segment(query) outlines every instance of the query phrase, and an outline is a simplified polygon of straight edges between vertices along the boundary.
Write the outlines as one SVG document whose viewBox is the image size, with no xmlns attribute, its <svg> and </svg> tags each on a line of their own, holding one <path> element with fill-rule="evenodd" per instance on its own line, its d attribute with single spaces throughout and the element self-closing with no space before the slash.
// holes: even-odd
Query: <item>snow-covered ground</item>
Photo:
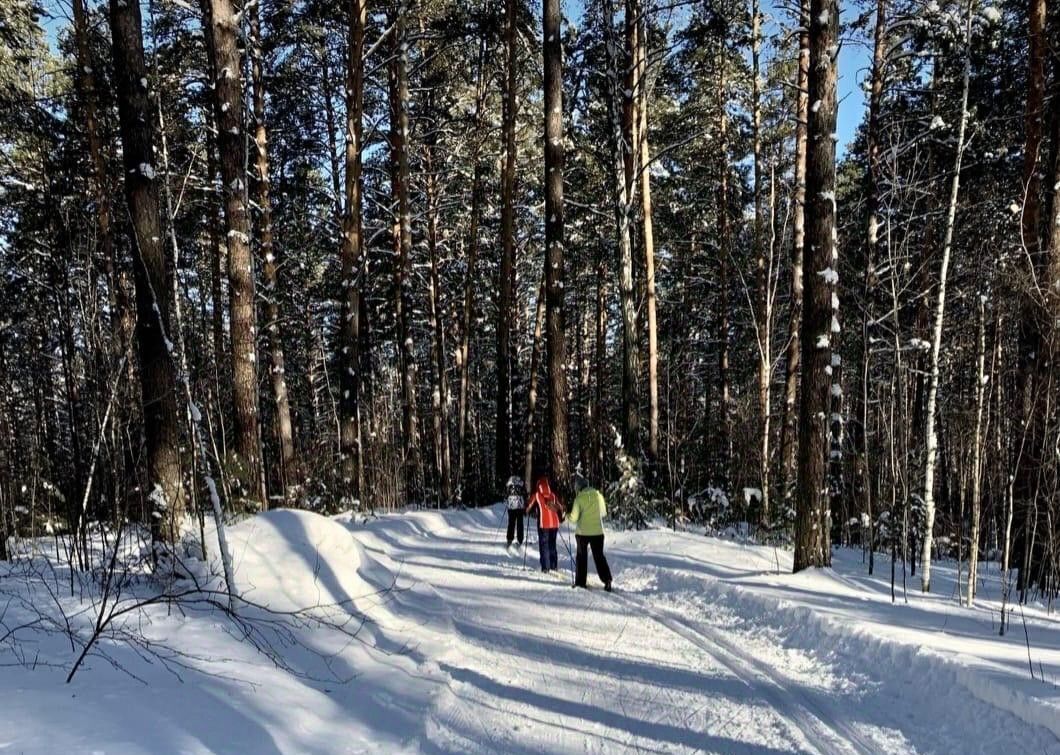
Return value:
<svg viewBox="0 0 1060 755">
<path fill-rule="evenodd" d="M 13 665 L 15 645 L 0 632 L 0 752 L 168 753 L 173 752 L 303 753 L 348 752 L 503 753 L 582 752 L 1060 753 L 1060 623 L 1039 608 L 1017 609 L 1009 635 L 998 638 L 997 567 L 986 565 L 979 608 L 959 608 L 953 596 L 954 572 L 946 563 L 936 567 L 936 594 L 891 603 L 888 560 L 877 558 L 877 576 L 866 576 L 859 552 L 836 551 L 834 570 L 790 575 L 790 554 L 768 548 L 667 530 L 608 534 L 607 547 L 618 592 L 571 590 L 568 570 L 561 578 L 538 573 L 533 545 L 524 560 L 504 553 L 501 509 L 475 511 L 413 512 L 365 521 L 290 511 L 269 512 L 229 529 L 241 592 L 258 607 L 243 609 L 257 624 L 258 652 L 216 608 L 155 606 L 130 614 L 140 635 L 159 645 L 128 646 L 111 637 L 68 685 L 62 684 L 74 653 L 65 635 L 19 630 L 22 664 Z M 34 617 L 15 601 L 0 601 L 0 623 L 9 629 Z M 79 637 L 85 637 L 95 611 L 74 615 L 76 601 L 56 593 Z M 28 595 L 26 580 L 0 570 L 0 593 Z M 315 624 L 294 611 L 316 605 L 327 621 Z M 564 535 L 560 535 L 561 570 L 570 569 Z M 34 587 L 37 603 L 51 594 Z"/>
</svg>

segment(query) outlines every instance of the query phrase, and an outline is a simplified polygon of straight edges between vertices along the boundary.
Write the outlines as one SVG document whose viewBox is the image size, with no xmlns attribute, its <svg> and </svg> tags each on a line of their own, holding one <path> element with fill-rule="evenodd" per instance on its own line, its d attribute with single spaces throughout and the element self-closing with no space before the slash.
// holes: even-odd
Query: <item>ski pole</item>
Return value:
<svg viewBox="0 0 1060 755">
<path fill-rule="evenodd" d="M 526 571 L 526 553 L 528 542 L 530 538 L 529 524 L 528 523 L 524 531 L 523 552 L 523 570 Z M 525 519 L 529 519 L 528 515 Z"/>
<path fill-rule="evenodd" d="M 572 576 L 572 585 L 575 584 L 576 579 L 575 570 L 575 561 L 570 542 L 569 528 L 564 534 L 564 539 L 568 554 Z"/>
<path fill-rule="evenodd" d="M 503 515 L 499 516 L 499 521 L 495 533 L 495 537 L 499 537 L 499 534 L 502 528 L 506 523 L 507 508 L 507 504 L 503 502 L 499 502 L 503 506 L 501 510 Z"/>
</svg>

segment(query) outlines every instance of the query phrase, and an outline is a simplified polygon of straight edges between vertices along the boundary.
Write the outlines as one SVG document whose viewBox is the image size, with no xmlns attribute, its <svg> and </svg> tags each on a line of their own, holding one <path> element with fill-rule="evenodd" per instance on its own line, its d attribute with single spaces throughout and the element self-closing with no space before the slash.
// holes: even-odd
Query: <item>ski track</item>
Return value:
<svg viewBox="0 0 1060 755">
<path fill-rule="evenodd" d="M 876 752 L 878 746 L 867 741 L 839 715 L 826 709 L 829 705 L 806 692 L 787 686 L 767 664 L 740 650 L 718 630 L 703 624 L 696 624 L 673 614 L 669 610 L 652 608 L 646 599 L 623 595 L 622 597 L 674 633 L 709 652 L 746 683 L 750 690 L 766 699 L 791 722 L 798 727 L 823 755 L 834 755 L 851 752 L 870 755 Z"/>
<path fill-rule="evenodd" d="M 790 719 L 760 687 L 745 684 L 714 648 L 666 629 L 656 616 L 616 611 L 615 597 L 598 590 L 572 591 L 564 544 L 560 543 L 562 580 L 539 573 L 534 543 L 528 547 L 525 571 L 521 557 L 507 556 L 486 527 L 442 528 L 432 540 L 417 525 L 404 525 L 395 517 L 361 531 L 369 552 L 381 560 L 393 559 L 409 578 L 429 582 L 450 607 L 455 637 L 431 639 L 445 647 L 436 659 L 449 678 L 446 690 L 435 697 L 419 746 L 424 752 L 723 752 L 746 753 L 819 752 L 810 743 L 814 731 Z M 542 605 L 541 621 L 513 627 L 512 618 L 526 619 L 526 600 Z M 455 534 L 467 539 L 463 548 L 436 544 Z M 475 582 L 477 602 L 461 596 Z M 495 598 L 492 606 L 482 607 L 487 595 Z M 514 610 L 501 607 L 515 599 Z M 585 623 L 593 625 L 586 640 Z"/>
<path fill-rule="evenodd" d="M 931 741 L 917 713 L 931 702 L 932 688 L 906 684 L 898 710 L 866 709 L 860 696 L 849 691 L 883 685 L 887 669 L 874 668 L 871 656 L 852 669 L 844 662 L 792 647 L 763 653 L 763 642 L 784 643 L 784 636 L 763 636 L 760 628 L 748 627 L 723 602 L 685 598 L 699 587 L 717 587 L 695 569 L 696 559 L 689 557 L 685 566 L 654 567 L 651 552 L 620 536 L 608 540 L 619 593 L 603 592 L 590 565 L 590 591 L 565 589 L 571 579 L 564 532 L 559 541 L 561 580 L 537 571 L 537 548 L 530 531 L 525 555 L 504 552 L 500 509 L 458 513 L 415 512 L 376 520 L 354 530 L 369 552 L 411 581 L 427 584 L 449 614 L 441 630 L 422 638 L 420 648 L 437 662 L 446 681 L 427 711 L 421 736 L 408 744 L 412 750 L 434 753 L 638 752 L 813 753 L 836 755 L 879 753 L 988 751 L 991 742 Z M 1020 731 L 1021 722 L 1001 710 L 976 702 L 967 717 L 992 716 L 998 731 Z M 1055 752 L 1049 736 L 1032 728 L 1026 751 Z M 665 571 L 676 590 L 655 591 L 652 582 Z"/>
</svg>

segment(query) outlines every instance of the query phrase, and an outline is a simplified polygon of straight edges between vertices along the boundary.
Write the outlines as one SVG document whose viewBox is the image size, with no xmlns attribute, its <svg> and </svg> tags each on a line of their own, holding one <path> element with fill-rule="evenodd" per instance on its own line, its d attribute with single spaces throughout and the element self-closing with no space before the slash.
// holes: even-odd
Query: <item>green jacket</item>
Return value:
<svg viewBox="0 0 1060 755">
<path fill-rule="evenodd" d="M 569 521 L 576 524 L 575 535 L 594 536 L 603 534 L 602 519 L 606 517 L 606 503 L 603 495 L 596 489 L 589 487 L 582 490 L 576 497 L 568 517 Z"/>
</svg>

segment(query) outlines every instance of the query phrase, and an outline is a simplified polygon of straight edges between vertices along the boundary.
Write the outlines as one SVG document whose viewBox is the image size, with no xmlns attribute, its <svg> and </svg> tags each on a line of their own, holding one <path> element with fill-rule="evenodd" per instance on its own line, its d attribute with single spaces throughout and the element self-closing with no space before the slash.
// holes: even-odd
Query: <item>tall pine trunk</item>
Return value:
<svg viewBox="0 0 1060 755">
<path fill-rule="evenodd" d="M 807 136 L 805 269 L 803 273 L 804 307 L 801 334 L 801 373 L 794 571 L 828 565 L 830 561 L 827 529 L 830 523 L 826 470 L 828 451 L 828 419 L 830 404 L 832 339 L 838 336 L 838 324 L 832 306 L 838 303 L 836 292 L 838 257 L 836 238 L 835 165 L 836 83 L 836 62 L 838 34 L 838 0 L 811 0 L 809 26 L 810 49 L 808 91 L 811 104 Z"/>
<path fill-rule="evenodd" d="M 480 240 L 480 224 L 482 209 L 484 175 L 485 171 L 481 163 L 482 140 L 476 137 L 472 161 L 472 189 L 467 259 L 460 339 L 457 356 L 459 376 L 458 417 L 458 464 L 457 469 L 461 501 L 469 501 L 471 472 L 467 450 L 467 436 L 471 383 L 470 349 L 477 279 L 476 274 Z M 487 40 L 481 39 L 480 43 L 476 77 L 476 99 L 474 119 L 474 128 L 477 135 L 481 130 L 487 79 L 485 68 L 485 59 L 487 52 Z"/>
<path fill-rule="evenodd" d="M 137 313 L 136 334 L 139 349 L 140 379 L 147 458 L 148 496 L 155 504 L 152 531 L 156 538 L 174 544 L 179 540 L 184 511 L 185 497 L 182 481 L 181 440 L 177 402 L 176 364 L 169 350 L 169 292 L 172 285 L 165 258 L 159 193 L 153 161 L 154 113 L 149 100 L 139 4 L 110 0 L 110 20 L 122 146 L 125 195 L 132 231 L 133 263 Z"/>
<path fill-rule="evenodd" d="M 631 207 L 634 171 L 633 145 L 636 139 L 635 130 L 633 89 L 634 85 L 632 54 L 636 47 L 636 25 L 632 19 L 635 3 L 631 0 L 626 7 L 626 57 L 620 57 L 621 47 L 615 37 L 614 9 L 612 0 L 606 0 L 604 21 L 608 58 L 613 176 L 612 203 L 615 220 L 616 241 L 619 254 L 619 285 L 622 320 L 623 368 L 622 377 L 622 441 L 630 457 L 637 458 L 640 437 L 638 385 L 639 375 L 639 344 L 633 272 L 633 252 L 631 240 Z M 620 76 L 625 71 L 624 85 Z"/>
<path fill-rule="evenodd" d="M 447 506 L 451 501 L 451 457 L 448 414 L 449 400 L 449 386 L 445 361 L 446 346 L 442 307 L 438 254 L 438 194 L 434 154 L 436 147 L 433 133 L 428 136 L 424 159 L 425 177 L 425 197 L 427 217 L 427 243 L 430 269 L 428 302 L 430 326 L 432 332 L 431 357 L 433 371 L 432 404 L 435 456 L 435 470 L 439 488 L 439 503 Z M 432 109 L 432 103 L 428 103 L 428 110 Z"/>
<path fill-rule="evenodd" d="M 390 146 L 391 187 L 396 215 L 394 230 L 395 253 L 394 288 L 396 332 L 396 348 L 399 355 L 398 376 L 402 386 L 402 420 L 404 447 L 404 473 L 407 495 L 419 496 L 422 477 L 416 397 L 417 370 L 415 348 L 410 326 L 412 250 L 411 207 L 409 192 L 410 173 L 408 151 L 409 125 L 408 106 L 409 96 L 405 6 L 391 10 L 390 21 L 392 27 L 389 70 Z"/>
<path fill-rule="evenodd" d="M 792 273 L 785 375 L 784 404 L 784 417 L 781 432 L 781 472 L 784 500 L 790 505 L 795 486 L 798 431 L 798 413 L 797 406 L 801 348 L 799 335 L 801 326 L 803 293 L 803 261 L 805 236 L 807 134 L 809 111 L 808 81 L 809 69 L 809 0 L 800 0 L 799 27 L 799 49 L 797 62 L 794 182 L 794 192 L 792 204 L 792 248 L 791 265 Z"/>
<path fill-rule="evenodd" d="M 861 333 L 858 357 L 858 390 L 855 396 L 855 416 L 853 438 L 855 453 L 855 490 L 860 495 L 862 512 L 867 526 L 868 572 L 872 575 L 874 568 L 874 522 L 872 476 L 869 455 L 869 412 L 871 349 L 871 329 L 875 308 L 875 265 L 878 256 L 880 189 L 879 121 L 884 82 L 887 0 L 877 0 L 872 69 L 870 84 L 868 123 L 866 134 L 866 148 L 868 163 L 866 202 L 868 215 L 863 276 L 863 290 Z"/>
<path fill-rule="evenodd" d="M 245 134 L 243 120 L 241 61 L 237 44 L 239 18 L 231 0 L 202 0 L 207 46 L 215 76 L 213 95 L 224 210 L 228 259 L 229 309 L 236 453 L 246 496 L 262 509 L 266 504 L 259 419 L 256 338 L 255 279 L 250 244 L 245 175 Z"/>
<path fill-rule="evenodd" d="M 367 13 L 365 0 L 350 0 L 346 68 L 346 120 L 344 202 L 337 203 L 345 208 L 342 217 L 341 266 L 342 304 L 337 346 L 341 373 L 339 381 L 339 439 L 344 481 L 356 501 L 364 494 L 364 469 L 360 419 L 361 369 L 361 277 L 362 239 L 361 217 L 362 207 L 362 120 L 364 85 L 363 55 Z"/>
<path fill-rule="evenodd" d="M 280 454 L 280 482 L 285 498 L 295 472 L 295 448 L 280 323 L 279 288 L 278 266 L 274 249 L 270 187 L 267 131 L 265 119 L 265 91 L 259 5 L 257 1 L 248 6 L 252 69 L 253 103 L 256 153 L 254 183 L 255 201 L 261 214 L 259 224 L 259 243 L 263 288 L 263 308 L 265 331 L 269 354 L 270 383 L 274 405 L 274 435 Z"/>
<path fill-rule="evenodd" d="M 564 295 L 564 222 L 563 189 L 564 162 L 563 127 L 563 74 L 560 0 L 543 0 L 544 116 L 545 158 L 545 236 L 546 256 L 545 265 L 546 299 L 547 357 L 549 379 L 551 474 L 561 491 L 567 491 L 570 479 L 567 419 L 567 397 Z"/>
<path fill-rule="evenodd" d="M 502 254 L 498 285 L 499 291 L 497 333 L 496 443 L 495 476 L 498 485 L 502 485 L 510 473 L 511 461 L 511 348 L 510 343 L 512 324 L 515 259 L 515 190 L 517 154 L 516 121 L 518 111 L 517 44 L 518 0 L 506 0 L 505 46 L 507 51 L 506 64 L 506 81 L 503 106 L 503 136 L 505 153 L 502 177 L 502 213 L 501 218 Z M 562 203 L 562 185 L 560 185 L 560 203 Z"/>
<path fill-rule="evenodd" d="M 528 398 L 524 466 L 524 480 L 529 490 L 532 484 L 534 441 L 534 421 L 537 403 L 540 365 L 542 346 L 542 334 L 544 327 L 546 295 L 545 280 L 543 279 L 538 289 L 531 356 Z"/>
<path fill-rule="evenodd" d="M 761 17 L 758 0 L 751 0 L 752 104 L 753 202 L 754 206 L 753 239 L 756 262 L 756 297 L 754 317 L 758 352 L 758 428 L 759 484 L 761 493 L 759 523 L 766 528 L 770 523 L 770 476 L 769 472 L 770 434 L 770 381 L 772 369 L 771 358 L 771 318 L 770 277 L 771 261 L 767 261 L 767 247 L 764 236 L 762 131 L 761 124 L 762 119 L 760 81 Z"/>
<path fill-rule="evenodd" d="M 654 231 L 651 187 L 648 106 L 647 27 L 646 16 L 638 0 L 634 0 L 635 16 L 639 28 L 635 50 L 636 85 L 635 90 L 639 123 L 637 129 L 639 145 L 637 150 L 641 194 L 642 228 L 645 262 L 645 275 L 648 340 L 649 426 L 648 457 L 653 468 L 657 462 L 659 453 L 659 391 L 658 366 L 659 360 Z"/>
<path fill-rule="evenodd" d="M 733 459 L 729 352 L 730 348 L 730 275 L 732 248 L 729 208 L 729 179 L 728 106 L 725 45 L 720 43 L 718 59 L 717 105 L 719 122 L 719 142 L 718 153 L 720 174 L 717 217 L 717 226 L 719 253 L 718 298 L 718 364 L 719 398 L 721 417 L 720 431 L 722 460 L 722 477 L 730 488 L 734 483 L 732 476 L 732 463 Z"/>
</svg>

